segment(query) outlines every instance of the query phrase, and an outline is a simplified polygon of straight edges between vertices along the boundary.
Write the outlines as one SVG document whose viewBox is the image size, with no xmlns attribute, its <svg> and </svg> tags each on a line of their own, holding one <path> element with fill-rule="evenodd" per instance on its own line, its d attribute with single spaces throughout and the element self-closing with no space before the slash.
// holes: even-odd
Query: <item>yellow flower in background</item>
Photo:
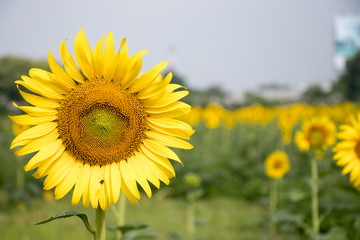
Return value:
<svg viewBox="0 0 360 240">
<path fill-rule="evenodd" d="M 140 196 L 137 184 L 141 186 L 149 197 L 153 194 L 148 181 L 159 188 L 161 181 L 169 185 L 169 178 L 176 176 L 173 167 L 168 158 L 182 163 L 178 157 L 169 147 L 188 149 L 193 147 L 186 141 L 194 132 L 190 125 L 174 118 L 190 112 L 191 107 L 179 100 L 189 93 L 179 85 L 170 83 L 172 76 L 171 72 L 163 79 L 157 77 L 166 66 L 167 62 L 160 63 L 139 77 L 142 65 L 142 56 L 148 51 L 141 51 L 130 57 L 125 38 L 121 41 L 120 48 L 115 54 L 113 34 L 110 32 L 97 43 L 92 52 L 82 29 L 75 38 L 75 54 L 80 71 L 65 45 L 65 40 L 60 44 L 60 52 L 64 68 L 57 64 L 50 50 L 48 61 L 52 72 L 48 72 L 40 69 L 31 69 L 29 73 L 30 77 L 24 76 L 15 83 L 34 93 L 29 93 L 19 90 L 24 99 L 34 106 L 16 106 L 27 114 L 9 117 L 17 124 L 34 126 L 20 134 L 13 140 L 11 148 L 22 146 L 15 154 L 22 155 L 37 152 L 25 166 L 26 171 L 38 168 L 34 175 L 38 179 L 47 176 L 44 182 L 44 190 L 55 188 L 55 198 L 60 199 L 73 188 L 72 205 L 77 204 L 81 198 L 85 207 L 91 205 L 96 210 L 99 204 L 104 211 L 119 199 L 120 188 L 132 203 L 136 203 Z"/>
<path fill-rule="evenodd" d="M 205 109 L 203 113 L 203 117 L 206 127 L 210 129 L 213 129 L 218 127 L 220 123 L 221 118 L 222 118 L 224 113 L 224 109 L 221 105 L 215 104 L 209 104 Z"/>
<path fill-rule="evenodd" d="M 184 180 L 187 186 L 196 188 L 200 186 L 202 182 L 201 178 L 198 174 L 194 173 L 188 173 L 184 176 Z"/>
<path fill-rule="evenodd" d="M 14 123 L 12 125 L 12 129 L 14 136 L 18 136 L 21 133 L 28 129 L 29 129 L 29 125 L 25 125 Z"/>
<path fill-rule="evenodd" d="M 340 142 L 336 144 L 333 150 L 335 154 L 333 158 L 338 166 L 343 167 L 342 174 L 345 175 L 350 173 L 350 182 L 354 184 L 355 188 L 360 186 L 360 115 L 358 115 L 357 119 L 353 117 L 350 118 L 350 124 L 345 124 L 340 126 L 340 130 L 337 136 L 340 140 Z"/>
<path fill-rule="evenodd" d="M 296 133 L 295 137 L 295 141 L 299 149 L 305 151 L 309 150 L 311 148 L 325 149 L 329 146 L 333 145 L 336 140 L 336 126 L 332 121 L 325 117 L 315 117 L 305 121 L 302 125 L 301 130 Z"/>
<path fill-rule="evenodd" d="M 223 118 L 224 124 L 227 129 L 233 129 L 235 126 L 237 122 L 237 117 L 235 113 L 230 111 L 225 111 L 224 114 Z"/>
<path fill-rule="evenodd" d="M 183 117 L 184 121 L 185 121 L 192 126 L 195 126 L 200 122 L 202 114 L 203 111 L 201 107 L 197 106 L 193 107 L 192 107 L 190 112 Z"/>
<path fill-rule="evenodd" d="M 292 139 L 292 135 L 293 127 L 295 126 L 299 119 L 298 111 L 296 111 L 297 109 L 297 105 L 291 105 L 293 106 L 278 109 L 277 117 L 278 123 L 278 125 L 282 133 L 282 140 L 285 144 L 289 144 L 290 143 Z"/>
<path fill-rule="evenodd" d="M 276 178 L 281 178 L 289 171 L 290 167 L 290 162 L 286 153 L 282 151 L 275 151 L 268 155 L 265 161 L 265 166 L 266 174 L 268 177 L 278 179 Z"/>
</svg>

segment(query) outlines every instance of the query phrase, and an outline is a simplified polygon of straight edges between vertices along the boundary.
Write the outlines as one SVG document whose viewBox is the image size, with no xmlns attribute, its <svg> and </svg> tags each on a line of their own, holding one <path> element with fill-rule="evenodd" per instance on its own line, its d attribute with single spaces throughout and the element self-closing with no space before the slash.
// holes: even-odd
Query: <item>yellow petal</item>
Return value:
<svg viewBox="0 0 360 240">
<path fill-rule="evenodd" d="M 35 168 L 39 162 L 41 162 L 50 157 L 56 154 L 61 147 L 62 145 L 62 141 L 59 139 L 55 140 L 55 141 L 40 149 L 38 153 L 33 157 L 31 159 L 27 164 L 25 167 L 25 171 L 27 171 L 31 170 Z"/>
<path fill-rule="evenodd" d="M 104 78 L 107 79 L 113 79 L 114 73 L 116 68 L 115 67 L 114 63 L 116 62 L 114 58 L 114 40 L 112 32 L 109 32 L 106 37 L 106 39 L 104 49 L 104 54 L 103 52 L 104 58 Z"/>
<path fill-rule="evenodd" d="M 105 38 L 107 36 L 103 36 L 98 42 L 95 47 L 93 53 L 92 62 L 91 60 L 91 65 L 94 70 L 94 75 L 99 79 L 101 79 L 103 77 L 104 73 L 104 62 L 102 52 L 103 47 Z"/>
<path fill-rule="evenodd" d="M 148 126 L 149 126 L 151 130 L 154 130 L 159 132 L 165 134 L 178 137 L 185 139 L 190 140 L 190 136 L 196 131 L 194 130 L 189 130 L 179 129 L 175 129 L 167 128 L 169 129 L 163 128 L 162 128 L 153 124 L 149 123 L 148 122 Z"/>
<path fill-rule="evenodd" d="M 167 168 L 166 168 L 162 165 L 154 161 L 151 162 L 159 169 L 159 170 L 165 174 L 167 178 L 166 178 L 168 182 L 168 183 L 165 184 L 169 184 L 170 183 L 169 179 L 175 177 L 175 172 L 173 168 L 170 170 Z"/>
<path fill-rule="evenodd" d="M 169 160 L 166 158 L 158 155 L 154 153 L 153 153 L 145 148 L 142 148 L 147 150 L 146 153 L 141 150 L 139 151 L 141 152 L 150 159 L 154 162 L 162 166 L 168 170 L 168 171 L 172 172 L 175 177 L 175 172 L 173 167 Z"/>
<path fill-rule="evenodd" d="M 356 162 L 352 161 L 348 163 L 343 169 L 341 173 L 343 174 L 341 175 L 345 175 L 348 174 L 353 168 L 355 163 Z"/>
<path fill-rule="evenodd" d="M 45 70 L 36 68 L 33 68 L 29 70 L 29 74 L 32 80 L 34 80 L 39 83 L 41 83 L 47 86 L 53 90 L 54 91 L 62 95 L 66 95 L 66 94 L 69 90 L 68 88 L 61 83 L 62 82 L 58 80 L 55 75 Z"/>
<path fill-rule="evenodd" d="M 74 60 L 66 47 L 65 42 L 67 40 L 65 40 L 61 43 L 60 48 L 60 52 L 63 63 L 66 71 L 69 76 L 73 79 L 79 83 L 84 83 L 84 80 L 78 69 L 78 68 Z"/>
<path fill-rule="evenodd" d="M 31 153 L 39 150 L 49 144 L 55 141 L 59 136 L 58 130 L 56 129 L 53 130 L 53 131 L 46 135 L 42 137 L 37 138 L 32 141 L 20 149 L 15 152 L 16 155 L 23 155 Z"/>
<path fill-rule="evenodd" d="M 129 50 L 126 44 L 125 43 L 123 49 L 121 52 L 118 62 L 115 72 L 114 77 L 114 82 L 119 84 L 120 83 L 121 83 L 125 76 L 127 70 L 129 58 Z"/>
<path fill-rule="evenodd" d="M 135 80 L 140 73 L 142 66 L 142 56 L 148 52 L 148 50 L 144 50 L 135 54 L 129 59 L 128 70 L 123 80 L 122 79 L 122 84 L 124 88 L 128 88 Z"/>
<path fill-rule="evenodd" d="M 126 184 L 125 185 L 123 179 L 121 182 L 121 190 L 122 188 L 121 194 L 125 194 L 126 198 L 133 204 L 138 204 L 138 202 L 136 198 L 135 198 L 127 187 Z"/>
<path fill-rule="evenodd" d="M 110 178 L 111 188 L 113 196 L 113 203 L 116 203 L 118 200 L 120 195 L 121 183 L 121 178 L 119 166 L 119 163 L 112 163 L 111 166 L 111 171 Z"/>
<path fill-rule="evenodd" d="M 147 120 L 153 124 L 163 128 L 178 128 L 188 130 L 192 130 L 192 127 L 188 124 L 182 121 L 170 118 L 159 118 L 153 119 L 155 118 L 148 118 Z"/>
<path fill-rule="evenodd" d="M 105 169 L 105 178 L 106 188 L 108 200 L 108 204 L 110 205 L 114 202 L 113 197 L 113 193 L 110 179 L 112 178 L 110 177 L 111 171 L 111 165 L 108 164 L 108 165 L 102 167 Z"/>
<path fill-rule="evenodd" d="M 153 162 L 150 160 L 145 156 L 141 154 L 138 154 L 137 157 L 141 159 L 142 163 L 142 165 L 138 167 L 142 170 L 145 169 L 150 169 L 153 175 L 154 174 L 156 176 L 163 182 L 167 185 L 170 183 L 168 176 Z"/>
<path fill-rule="evenodd" d="M 144 106 L 150 108 L 159 108 L 170 105 L 170 104 L 174 103 L 180 99 L 188 95 L 190 93 L 187 91 L 179 91 L 170 94 L 156 101 L 144 101 Z"/>
<path fill-rule="evenodd" d="M 191 106 L 183 102 L 175 102 L 175 103 L 168 105 L 164 107 L 158 108 L 149 108 L 145 111 L 148 113 L 154 118 L 163 118 L 165 117 L 172 118 L 180 116 L 187 114 L 191 111 Z"/>
<path fill-rule="evenodd" d="M 89 184 L 85 186 L 82 199 L 83 199 L 83 204 L 85 208 L 88 208 L 90 203 L 90 184 Z"/>
<path fill-rule="evenodd" d="M 337 143 L 335 147 L 333 148 L 337 150 L 342 149 L 342 150 L 351 149 L 355 147 L 356 143 L 355 141 L 345 141 Z"/>
<path fill-rule="evenodd" d="M 134 176 L 136 180 L 140 185 L 148 196 L 150 199 L 152 195 L 152 192 L 148 182 L 143 173 L 135 166 L 134 161 L 131 160 L 134 158 L 136 158 L 136 156 L 132 157 L 133 158 L 128 159 L 127 163 L 129 172 Z"/>
<path fill-rule="evenodd" d="M 14 106 L 19 109 L 20 109 L 26 113 L 32 116 L 36 117 L 51 116 L 55 116 L 58 112 L 57 110 L 51 109 L 41 108 L 37 107 L 25 106 L 19 106 L 15 103 L 13 101 L 13 106 Z"/>
<path fill-rule="evenodd" d="M 360 169 L 359 163 L 355 163 L 357 164 L 354 164 L 353 168 L 350 173 L 350 177 L 349 181 L 352 182 L 354 182 L 360 175 L 359 171 Z"/>
<path fill-rule="evenodd" d="M 24 100 L 33 105 L 38 107 L 51 109 L 55 109 L 59 107 L 60 107 L 60 105 L 57 101 L 45 98 L 31 94 L 21 91 L 18 86 L 17 86 L 20 93 L 24 99 Z"/>
<path fill-rule="evenodd" d="M 94 209 L 97 209 L 99 201 L 99 196 L 101 184 L 100 181 L 101 181 L 100 176 L 100 166 L 96 165 L 92 165 L 94 166 L 91 166 L 90 185 L 89 192 L 90 196 L 90 200 L 91 204 Z"/>
<path fill-rule="evenodd" d="M 129 91 L 133 93 L 138 92 L 142 90 L 147 87 L 149 83 L 155 79 L 165 68 L 168 64 L 167 60 L 158 64 L 148 71 L 140 76 L 129 88 Z"/>
<path fill-rule="evenodd" d="M 47 175 L 49 171 L 52 167 L 53 166 L 55 161 L 62 155 L 65 150 L 65 148 L 63 144 L 60 148 L 54 155 L 47 159 L 42 162 L 39 165 L 37 170 L 33 176 L 38 179 L 43 177 Z M 28 170 L 26 166 L 24 167 L 25 171 L 29 171 Z"/>
<path fill-rule="evenodd" d="M 142 166 L 142 159 L 135 157 L 133 157 L 131 162 L 133 168 L 136 168 L 138 172 L 143 174 L 146 179 L 152 183 L 155 187 L 160 188 L 160 182 L 158 178 L 152 173 L 150 169 L 146 168 L 142 168 L 139 166 Z"/>
<path fill-rule="evenodd" d="M 65 98 L 61 93 L 56 91 L 54 87 L 48 84 L 41 82 L 35 80 L 25 76 L 22 76 L 21 79 L 23 80 L 19 80 L 15 81 L 15 83 L 23 86 L 31 91 L 47 98 L 53 99 L 60 100 Z"/>
<path fill-rule="evenodd" d="M 76 182 L 75 185 L 73 193 L 72 201 L 72 205 L 76 205 L 80 200 L 80 199 L 84 192 L 86 187 L 89 185 L 90 179 L 90 165 L 88 164 L 83 164 L 82 168 L 81 168 L 79 173 L 79 177 Z"/>
<path fill-rule="evenodd" d="M 150 83 L 151 87 L 148 87 L 144 89 L 137 94 L 137 97 L 140 99 L 147 99 L 149 98 L 158 99 L 166 94 L 163 91 L 170 82 L 172 78 L 172 74 L 171 72 L 167 74 L 167 76 L 162 81 L 158 82 L 153 81 L 153 83 Z"/>
<path fill-rule="evenodd" d="M 52 53 L 52 50 L 50 50 L 48 57 L 49 67 L 50 65 L 51 70 L 56 78 L 57 81 L 68 90 L 70 90 L 77 86 L 76 85 L 74 81 L 72 79 L 58 64 L 55 60 Z"/>
<path fill-rule="evenodd" d="M 145 144 L 141 145 L 141 148 L 145 153 L 147 149 L 157 154 L 166 158 L 169 158 L 181 163 L 180 158 L 176 155 L 177 154 L 167 147 L 161 144 L 156 141 L 150 139 L 146 139 L 142 142 Z M 143 148 L 148 148 L 146 149 Z"/>
<path fill-rule="evenodd" d="M 14 122 L 18 124 L 25 125 L 37 125 L 51 122 L 58 118 L 56 117 L 58 116 L 52 116 L 38 117 L 34 117 L 27 114 L 23 114 L 25 115 L 11 116 L 8 117 Z"/>
<path fill-rule="evenodd" d="M 57 126 L 57 123 L 53 122 L 49 122 L 51 123 L 46 123 L 39 125 L 33 127 L 26 130 L 18 135 L 13 141 L 10 148 L 11 149 L 18 146 L 23 145 L 22 142 L 23 140 L 27 140 L 36 138 L 41 137 L 49 133 L 54 130 Z"/>
<path fill-rule="evenodd" d="M 75 160 L 70 156 L 68 152 L 65 151 L 60 158 L 57 159 L 53 164 L 54 164 L 50 170 L 48 175 L 44 182 L 44 186 L 43 188 L 44 190 L 48 190 L 53 188 L 57 185 L 65 178 L 66 178 L 75 163 Z"/>
<path fill-rule="evenodd" d="M 106 188 L 107 182 L 105 182 L 105 168 L 103 165 L 100 169 L 100 183 L 99 200 L 99 204 L 101 208 L 103 211 L 107 211 L 108 205 L 107 196 L 107 192 Z"/>
<path fill-rule="evenodd" d="M 82 29 L 80 29 L 75 39 L 74 43 L 74 47 L 76 59 L 81 70 L 88 79 L 92 79 L 93 77 L 93 71 L 91 65 L 92 57 L 92 53 L 89 45 L 84 32 Z"/>
<path fill-rule="evenodd" d="M 55 191 L 55 199 L 58 200 L 65 196 L 72 188 L 76 182 L 79 177 L 80 169 L 81 169 L 83 164 L 81 163 L 82 162 L 76 161 L 74 165 L 72 167 L 68 175 L 56 186 Z"/>
<path fill-rule="evenodd" d="M 146 134 L 148 138 L 155 140 L 164 145 L 177 148 L 186 149 L 192 149 L 193 147 L 191 144 L 184 140 L 168 135 L 166 135 L 156 131 L 147 131 Z"/>
<path fill-rule="evenodd" d="M 123 160 L 121 161 L 120 162 L 120 171 L 123 182 L 124 180 L 124 185 L 126 185 L 129 190 L 134 197 L 138 199 L 140 198 L 140 194 L 138 190 L 134 176 L 131 173 L 128 168 L 127 163 L 127 162 Z"/>
</svg>

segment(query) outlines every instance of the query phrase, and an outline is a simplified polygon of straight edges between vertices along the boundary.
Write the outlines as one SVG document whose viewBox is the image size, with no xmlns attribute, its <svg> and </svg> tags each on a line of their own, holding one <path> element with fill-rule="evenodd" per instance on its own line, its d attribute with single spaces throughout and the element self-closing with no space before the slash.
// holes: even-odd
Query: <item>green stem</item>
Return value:
<svg viewBox="0 0 360 240">
<path fill-rule="evenodd" d="M 96 227 L 95 240 L 105 240 L 105 212 L 101 209 L 100 205 L 96 210 L 96 215 L 95 219 L 96 223 Z"/>
<path fill-rule="evenodd" d="M 194 223 L 195 219 L 194 209 L 191 201 L 187 204 L 186 215 L 187 230 L 190 238 L 194 236 L 195 231 L 195 227 Z"/>
<path fill-rule="evenodd" d="M 118 215 L 117 213 L 118 219 L 118 227 L 121 227 L 125 225 L 125 221 L 126 203 L 127 200 L 125 195 L 122 191 L 120 194 L 120 197 L 118 205 Z M 123 237 L 123 235 L 121 231 L 117 231 L 116 235 L 116 239 L 119 240 L 121 240 Z"/>
<path fill-rule="evenodd" d="M 312 215 L 313 231 L 316 239 L 319 232 L 319 227 L 320 223 L 319 220 L 318 201 L 318 171 L 317 160 L 314 156 L 311 161 L 312 182 Z"/>
<path fill-rule="evenodd" d="M 269 206 L 269 211 L 270 215 L 274 214 L 276 212 L 278 201 L 278 179 L 274 179 L 271 183 L 270 194 L 269 199 L 270 197 Z M 276 234 L 277 228 L 277 227 L 276 223 L 271 220 L 270 219 L 269 230 L 269 231 L 271 235 Z"/>
<path fill-rule="evenodd" d="M 24 170 L 22 165 L 23 159 L 22 157 L 18 157 L 17 161 L 16 179 L 16 185 L 17 189 L 21 190 L 25 189 L 24 188 L 25 179 L 24 181 L 25 174 L 24 176 Z"/>
</svg>

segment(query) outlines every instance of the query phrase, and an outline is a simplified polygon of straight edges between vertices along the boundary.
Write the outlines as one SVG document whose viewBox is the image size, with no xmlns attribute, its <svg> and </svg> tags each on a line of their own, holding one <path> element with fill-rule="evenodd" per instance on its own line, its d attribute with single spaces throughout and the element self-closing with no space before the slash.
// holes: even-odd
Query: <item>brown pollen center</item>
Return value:
<svg viewBox="0 0 360 240">
<path fill-rule="evenodd" d="M 104 165 L 125 160 L 132 156 L 138 149 L 143 140 L 146 136 L 145 133 L 147 128 L 145 108 L 136 96 L 128 92 L 123 88 L 111 82 L 103 80 L 97 80 L 95 81 L 87 81 L 83 84 L 72 90 L 62 102 L 58 112 L 58 126 L 60 137 L 63 141 L 66 147 L 72 154 L 77 159 L 92 165 Z"/>
<path fill-rule="evenodd" d="M 312 127 L 309 132 L 309 140 L 310 146 L 314 147 L 318 147 L 322 146 L 325 142 L 326 137 L 326 133 L 323 128 L 317 127 Z"/>
<path fill-rule="evenodd" d="M 278 160 L 274 161 L 273 166 L 274 169 L 281 169 L 283 165 L 282 161 L 277 159 Z"/>
<path fill-rule="evenodd" d="M 357 156 L 360 161 L 360 142 L 359 140 L 355 146 L 355 149 L 354 149 Z"/>
</svg>

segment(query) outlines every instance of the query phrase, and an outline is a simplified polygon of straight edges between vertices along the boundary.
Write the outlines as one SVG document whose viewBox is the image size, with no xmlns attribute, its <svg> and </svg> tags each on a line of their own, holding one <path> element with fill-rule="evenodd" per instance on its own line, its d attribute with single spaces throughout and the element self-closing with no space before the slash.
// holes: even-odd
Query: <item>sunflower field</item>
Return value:
<svg viewBox="0 0 360 240">
<path fill-rule="evenodd" d="M 172 73 L 162 74 L 168 63 L 164 60 L 142 74 L 142 56 L 148 52 L 142 50 L 130 57 L 125 37 L 121 42 L 119 50 L 115 53 L 113 36 L 111 32 L 101 38 L 92 52 L 83 30 L 80 29 L 74 41 L 75 61 L 65 45 L 65 39 L 59 47 L 63 65 L 58 64 L 50 51 L 48 61 L 50 69 L 42 62 L 35 62 L 42 68 L 21 65 L 21 71 L 13 72 L 0 68 L 2 99 L 0 121 L 0 231 L 2 239 L 114 239 L 118 240 L 145 239 L 264 239 L 295 240 L 299 239 L 322 240 L 360 239 L 360 192 L 360 107 L 354 101 L 312 105 L 300 102 L 275 104 L 241 103 L 232 106 L 211 100 L 205 93 L 187 88 L 183 81 Z M 11 90 L 9 78 L 22 78 L 14 81 L 19 92 Z M 5 58 L 4 63 L 18 63 L 19 59 Z M 219 96 L 226 93 L 212 91 Z"/>
<path fill-rule="evenodd" d="M 333 105 L 311 106 L 303 103 L 271 107 L 265 107 L 258 104 L 229 110 L 214 102 L 205 107 L 193 106 L 191 112 L 182 118 L 196 130 L 190 141 L 195 147 L 192 151 L 176 150 L 184 165 L 175 164 L 176 178 L 172 179 L 170 185 L 154 191 L 153 202 L 143 198 L 138 206 L 128 205 L 126 222 L 142 222 L 148 224 L 143 238 L 168 239 L 359 239 L 360 215 L 359 201 L 360 169 L 359 155 L 360 125 L 357 115 L 359 109 L 356 104 L 348 103 Z M 23 235 L 30 236 L 30 239 L 46 239 L 48 232 L 40 226 L 25 226 L 31 221 L 43 219 L 56 212 L 64 204 L 60 201 L 53 201 L 53 191 L 42 191 L 42 179 L 36 180 L 31 177 L 32 172 L 24 174 L 25 157 L 15 157 L 9 150 L 11 140 L 16 131 L 23 131 L 23 126 L 12 125 L 9 119 L 4 115 L 1 119 L 1 132 L 0 203 L 0 231 L 8 238 L 24 239 Z M 52 232 L 82 224 L 74 219 L 50 224 Z M 314 203 L 312 164 L 315 160 L 317 168 L 317 208 Z M 79 239 L 85 239 L 89 237 L 87 233 L 77 230 Z M 314 230 L 314 214 L 316 210 L 318 226 Z M 164 222 L 160 220 L 165 216 L 170 220 Z M 115 220 L 115 214 L 111 214 L 108 218 Z M 115 239 L 116 235 L 110 231 L 109 235 Z"/>
</svg>

